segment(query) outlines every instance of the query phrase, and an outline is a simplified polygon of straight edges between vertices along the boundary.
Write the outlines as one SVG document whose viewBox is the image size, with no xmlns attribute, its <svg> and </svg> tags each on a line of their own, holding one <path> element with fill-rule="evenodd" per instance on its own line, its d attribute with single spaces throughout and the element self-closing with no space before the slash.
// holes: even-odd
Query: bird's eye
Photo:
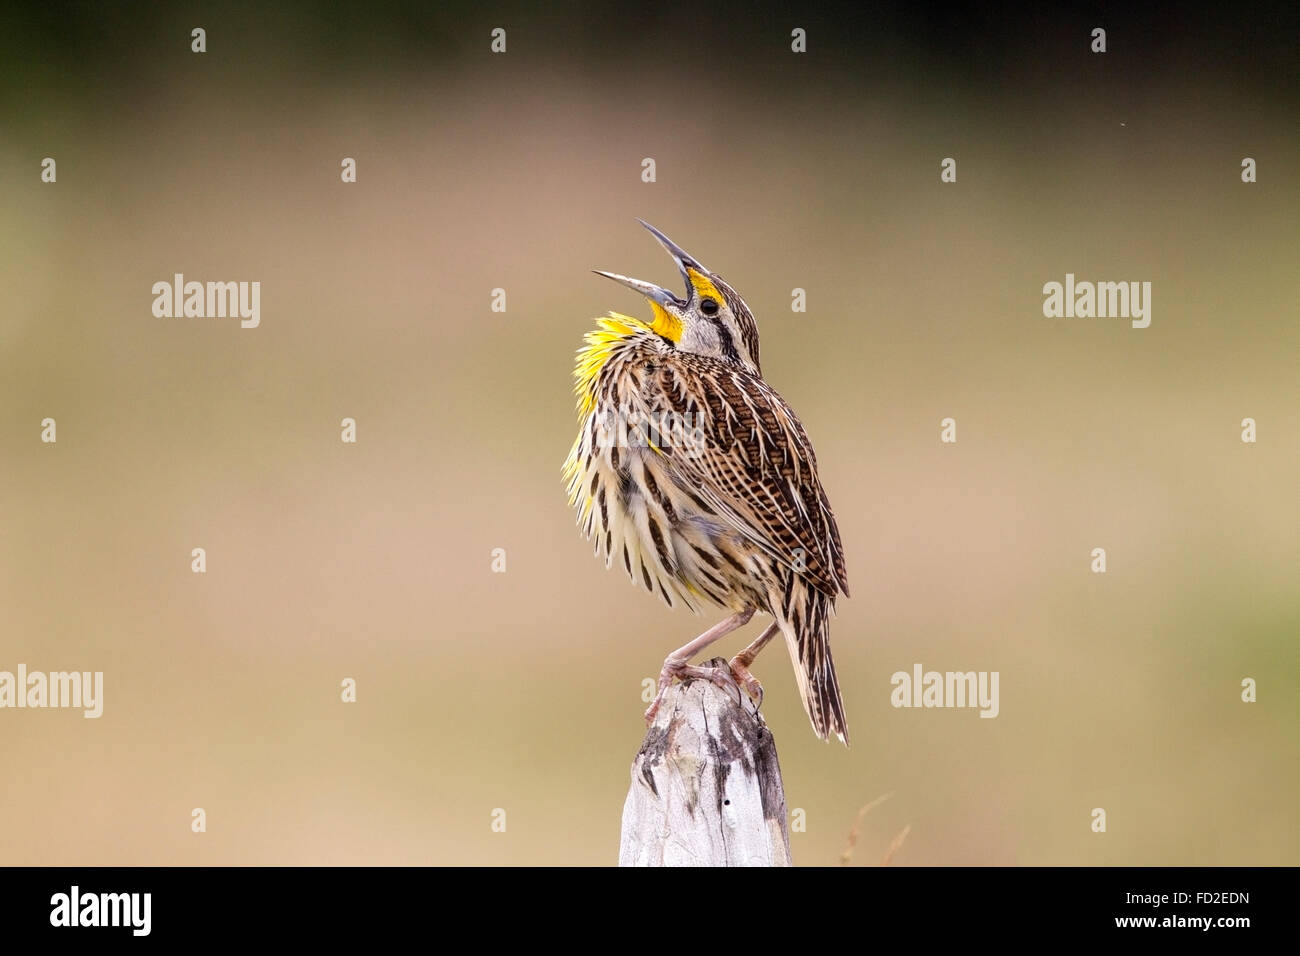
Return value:
<svg viewBox="0 0 1300 956">
<path fill-rule="evenodd" d="M 700 309 L 703 314 L 710 316 L 715 315 L 719 309 L 718 303 L 713 298 L 704 298 L 700 304 Z"/>
</svg>

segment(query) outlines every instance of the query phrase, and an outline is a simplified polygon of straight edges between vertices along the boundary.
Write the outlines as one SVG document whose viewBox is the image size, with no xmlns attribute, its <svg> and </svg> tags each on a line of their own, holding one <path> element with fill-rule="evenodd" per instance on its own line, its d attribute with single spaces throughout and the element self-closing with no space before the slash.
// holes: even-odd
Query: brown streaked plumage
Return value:
<svg viewBox="0 0 1300 956">
<path fill-rule="evenodd" d="M 730 616 L 669 656 L 661 672 L 658 697 L 646 715 L 650 718 L 674 676 L 724 677 L 688 663 L 694 654 L 762 611 L 775 619 L 762 635 L 731 661 L 731 674 L 756 696 L 762 689 L 747 669 L 757 654 L 777 632 L 785 636 L 804 706 L 819 738 L 835 734 L 847 743 L 847 726 L 829 645 L 829 621 L 838 593 L 848 594 L 843 552 L 833 512 L 819 480 L 813 448 L 794 410 L 761 378 L 757 326 L 747 306 L 729 285 L 647 224 L 677 262 L 688 285 L 685 299 L 648 283 L 602 272 L 648 297 L 655 317 L 650 323 L 611 312 L 587 337 L 575 370 L 581 429 L 564 468 L 571 502 L 578 509 L 580 525 L 608 566 L 621 564 L 632 579 L 668 603 L 697 610 L 708 604 L 732 611 Z"/>
</svg>

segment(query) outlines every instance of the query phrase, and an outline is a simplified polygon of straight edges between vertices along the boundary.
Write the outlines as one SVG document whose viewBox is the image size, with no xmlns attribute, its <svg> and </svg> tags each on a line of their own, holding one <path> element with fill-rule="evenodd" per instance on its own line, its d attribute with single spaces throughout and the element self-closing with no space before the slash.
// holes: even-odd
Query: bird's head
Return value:
<svg viewBox="0 0 1300 956">
<path fill-rule="evenodd" d="M 654 314 L 650 327 L 681 351 L 715 357 L 741 366 L 755 375 L 761 374 L 757 325 L 750 310 L 734 289 L 647 222 L 638 220 L 660 243 L 675 261 L 685 281 L 685 295 L 680 296 L 654 284 L 615 273 L 600 271 L 596 272 L 640 293 L 648 300 Z"/>
</svg>

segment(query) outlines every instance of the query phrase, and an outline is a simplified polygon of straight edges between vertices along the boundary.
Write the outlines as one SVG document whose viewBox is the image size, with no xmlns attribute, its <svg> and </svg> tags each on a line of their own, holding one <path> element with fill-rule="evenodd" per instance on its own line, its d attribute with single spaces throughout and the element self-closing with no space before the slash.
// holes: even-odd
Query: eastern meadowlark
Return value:
<svg viewBox="0 0 1300 956">
<path fill-rule="evenodd" d="M 614 273 L 598 272 L 645 296 L 653 312 L 651 322 L 611 312 L 586 337 L 575 367 L 580 431 L 563 469 L 571 506 L 577 508 L 579 524 L 607 565 L 621 564 L 632 579 L 673 606 L 680 603 L 696 611 L 711 603 L 733 613 L 665 659 L 656 697 L 645 717 L 651 720 L 674 677 L 704 677 L 728 686 L 728 675 L 760 701 L 763 688 L 748 670 L 758 653 L 779 632 L 784 635 L 806 711 L 819 738 L 833 734 L 847 744 L 846 719 L 828 641 L 829 620 L 838 592 L 848 593 L 842 546 L 832 509 L 819 480 L 814 450 L 795 412 L 761 376 L 758 328 L 751 312 L 735 290 L 649 224 L 642 222 L 675 260 L 686 282 L 684 298 L 653 284 Z M 689 664 L 695 654 L 760 613 L 775 620 L 730 663 L 730 673 Z"/>
</svg>

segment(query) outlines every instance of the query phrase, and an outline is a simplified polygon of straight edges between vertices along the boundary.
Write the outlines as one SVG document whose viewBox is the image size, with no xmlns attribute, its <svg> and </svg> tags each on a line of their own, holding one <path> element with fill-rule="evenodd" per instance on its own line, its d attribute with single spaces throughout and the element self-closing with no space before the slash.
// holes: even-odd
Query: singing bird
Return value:
<svg viewBox="0 0 1300 956">
<path fill-rule="evenodd" d="M 586 336 L 574 369 L 580 431 L 563 469 L 571 506 L 577 509 L 580 526 L 608 567 L 621 564 L 632 579 L 673 606 L 724 608 L 730 615 L 666 657 L 646 720 L 651 721 L 674 678 L 703 677 L 729 687 L 728 675 L 760 702 L 763 688 L 749 670 L 756 656 L 778 632 L 784 636 L 805 710 L 818 737 L 848 739 L 847 725 L 829 643 L 829 623 L 838 593 L 848 594 L 842 544 L 832 509 L 818 477 L 814 450 L 797 415 L 761 375 L 758 328 L 750 309 L 732 287 L 648 223 L 640 221 L 674 259 L 685 281 L 685 295 L 615 273 L 597 272 L 645 296 L 653 316 L 649 322 L 611 311 Z M 693 657 L 715 641 L 748 623 L 757 612 L 772 616 L 771 624 L 729 663 L 729 671 L 690 665 Z"/>
</svg>

